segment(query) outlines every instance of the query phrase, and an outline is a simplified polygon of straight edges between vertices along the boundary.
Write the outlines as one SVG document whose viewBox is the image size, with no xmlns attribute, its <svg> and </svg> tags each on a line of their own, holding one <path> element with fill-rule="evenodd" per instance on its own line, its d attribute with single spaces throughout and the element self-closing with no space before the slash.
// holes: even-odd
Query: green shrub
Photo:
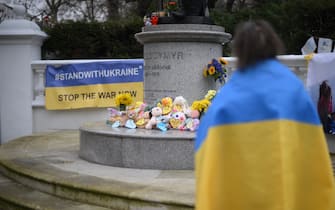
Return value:
<svg viewBox="0 0 335 210">
<path fill-rule="evenodd" d="M 270 22 L 283 40 L 286 47 L 286 54 L 301 54 L 300 50 L 301 48 L 310 36 L 335 39 L 335 1 L 323 0 L 297 0 L 283 1 L 273 0 L 271 1 L 266 1 L 253 7 L 245 8 L 236 11 L 229 12 L 222 9 L 214 9 L 211 14 L 211 16 L 215 23 L 224 27 L 228 33 L 234 33 L 234 29 L 239 22 L 246 21 L 250 19 L 264 19 Z M 231 53 L 229 49 L 225 48 L 224 54 L 228 55 Z"/>
<path fill-rule="evenodd" d="M 43 58 L 52 59 L 85 59 L 130 58 L 143 58 L 143 53 L 142 46 L 135 39 L 134 34 L 140 32 L 143 24 L 142 20 L 139 18 L 133 18 L 133 19 L 121 21 L 95 22 L 73 22 L 59 23 L 51 27 L 43 28 L 49 36 L 42 46 Z"/>
<path fill-rule="evenodd" d="M 270 22 L 283 40 L 285 44 L 287 54 L 300 54 L 300 50 L 306 41 L 311 36 L 335 39 L 335 1 L 327 0 L 292 0 L 288 1 L 280 0 L 258 0 L 256 5 L 231 11 L 227 11 L 223 8 L 219 8 L 211 10 L 211 17 L 217 25 L 225 26 L 226 32 L 233 34 L 236 26 L 239 22 L 251 19 L 264 19 Z M 140 32 L 143 25 L 143 20 L 139 17 L 133 17 L 126 20 L 103 22 L 105 23 L 70 22 L 57 24 L 52 27 L 43 29 L 48 33 L 49 37 L 43 45 L 43 57 L 48 59 L 50 54 L 56 59 L 67 59 L 86 58 L 90 59 L 109 58 L 139 58 L 143 57 L 143 47 L 134 39 L 134 34 Z M 228 56 L 231 55 L 231 46 L 228 44 L 224 46 L 224 55 Z"/>
</svg>

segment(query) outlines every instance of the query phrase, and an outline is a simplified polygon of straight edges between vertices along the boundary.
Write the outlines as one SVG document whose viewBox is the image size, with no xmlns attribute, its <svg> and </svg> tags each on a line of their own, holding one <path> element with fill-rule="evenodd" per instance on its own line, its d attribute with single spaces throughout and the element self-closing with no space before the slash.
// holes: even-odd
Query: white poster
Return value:
<svg viewBox="0 0 335 210">
<path fill-rule="evenodd" d="M 335 94 L 334 96 L 335 90 L 335 53 L 323 53 L 319 54 L 314 54 L 313 58 L 309 61 L 306 85 L 306 86 L 310 94 L 315 105 L 317 105 L 319 94 L 319 87 L 321 83 L 325 80 L 327 80 L 332 90 L 332 94 L 333 98 L 335 98 Z M 334 104 L 333 105 L 333 111 L 334 109 Z M 335 101 L 335 100 L 333 100 L 333 104 Z"/>
<path fill-rule="evenodd" d="M 333 43 L 331 39 L 325 38 L 319 38 L 318 43 L 318 53 L 328 53 L 332 51 L 332 45 Z"/>
<path fill-rule="evenodd" d="M 314 52 L 317 46 L 315 41 L 313 37 L 310 37 L 306 42 L 304 46 L 302 47 L 301 51 L 303 55 L 309 54 Z"/>
</svg>

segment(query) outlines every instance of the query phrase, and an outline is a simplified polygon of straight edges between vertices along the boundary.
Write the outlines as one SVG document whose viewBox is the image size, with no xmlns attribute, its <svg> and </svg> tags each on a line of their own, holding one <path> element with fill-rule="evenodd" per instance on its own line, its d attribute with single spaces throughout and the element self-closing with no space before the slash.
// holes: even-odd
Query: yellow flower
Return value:
<svg viewBox="0 0 335 210">
<path fill-rule="evenodd" d="M 191 106 L 192 109 L 195 110 L 201 111 L 200 102 L 201 101 L 194 101 Z"/>
<path fill-rule="evenodd" d="M 211 104 L 209 100 L 205 99 L 203 99 L 200 101 L 203 108 L 206 108 L 207 107 Z"/>
<path fill-rule="evenodd" d="M 115 101 L 116 106 L 120 106 L 121 104 L 124 105 L 128 106 L 129 105 L 132 103 L 132 98 L 130 94 L 128 93 L 123 93 L 125 94 L 120 94 L 116 96 Z"/>
<path fill-rule="evenodd" d="M 206 99 L 202 99 L 204 100 L 201 100 L 201 105 L 203 113 L 204 112 L 206 112 L 211 103 L 210 102 L 210 101 Z"/>
<path fill-rule="evenodd" d="M 206 77 L 208 76 L 208 73 L 207 68 L 204 68 L 203 72 L 203 76 Z"/>
<path fill-rule="evenodd" d="M 210 101 L 206 99 L 202 99 L 204 100 L 195 101 L 192 103 L 191 108 L 194 110 L 198 110 L 200 112 L 206 112 L 208 107 L 209 107 L 210 103 Z"/>
<path fill-rule="evenodd" d="M 224 57 L 220 57 L 219 60 L 219 62 L 223 65 L 228 65 L 228 61 L 223 58 Z"/>
<path fill-rule="evenodd" d="M 139 108 L 145 103 L 141 101 L 137 101 L 135 104 L 135 109 Z"/>
<path fill-rule="evenodd" d="M 312 53 L 305 55 L 304 59 L 305 58 L 308 62 L 309 61 L 313 58 L 314 54 Z"/>
<path fill-rule="evenodd" d="M 216 71 L 214 66 L 211 66 L 208 71 L 209 75 L 214 75 Z"/>
<path fill-rule="evenodd" d="M 210 100 L 211 100 L 215 97 L 216 93 L 216 91 L 214 90 L 209 90 L 205 96 L 205 99 Z"/>
<path fill-rule="evenodd" d="M 172 106 L 173 101 L 171 97 L 166 97 L 161 100 L 161 101 L 164 107 L 165 106 Z"/>
</svg>

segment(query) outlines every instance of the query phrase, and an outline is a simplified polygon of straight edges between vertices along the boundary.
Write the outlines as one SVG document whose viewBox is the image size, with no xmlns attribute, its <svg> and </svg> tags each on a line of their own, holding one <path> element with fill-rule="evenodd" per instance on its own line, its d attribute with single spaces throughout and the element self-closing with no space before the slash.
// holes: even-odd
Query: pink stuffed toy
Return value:
<svg viewBox="0 0 335 210">
<path fill-rule="evenodd" d="M 170 120 L 170 124 L 172 128 L 177 129 L 178 129 L 182 130 L 185 124 L 186 119 L 186 115 L 182 112 L 176 112 L 172 113 Z"/>
<path fill-rule="evenodd" d="M 196 131 L 198 128 L 200 123 L 200 119 L 199 121 L 200 114 L 198 110 L 190 110 L 187 116 L 188 117 L 185 123 L 185 125 L 183 129 L 185 130 Z"/>
</svg>

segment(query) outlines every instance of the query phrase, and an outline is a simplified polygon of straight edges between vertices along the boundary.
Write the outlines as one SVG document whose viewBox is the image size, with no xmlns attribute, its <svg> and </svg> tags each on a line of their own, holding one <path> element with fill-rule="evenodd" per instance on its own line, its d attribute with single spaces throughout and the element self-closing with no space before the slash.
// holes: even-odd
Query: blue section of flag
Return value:
<svg viewBox="0 0 335 210">
<path fill-rule="evenodd" d="M 194 149 L 198 150 L 207 135 L 208 129 L 215 126 L 231 124 L 236 124 L 260 121 L 273 120 L 289 120 L 316 125 L 321 125 L 315 108 L 301 81 L 285 66 L 280 63 L 276 60 L 269 60 L 257 64 L 249 69 L 234 72 L 232 77 L 221 89 L 213 101 L 205 116 L 201 119 L 201 123 L 197 135 Z M 220 116 L 215 118 L 212 116 Z"/>
<path fill-rule="evenodd" d="M 83 85 L 106 84 L 116 83 L 137 82 L 143 82 L 144 78 L 143 70 L 143 59 L 131 59 L 127 60 L 121 60 L 101 62 L 97 62 L 74 64 L 63 65 L 59 67 L 48 65 L 46 69 L 46 87 L 56 87 L 79 86 Z"/>
</svg>

